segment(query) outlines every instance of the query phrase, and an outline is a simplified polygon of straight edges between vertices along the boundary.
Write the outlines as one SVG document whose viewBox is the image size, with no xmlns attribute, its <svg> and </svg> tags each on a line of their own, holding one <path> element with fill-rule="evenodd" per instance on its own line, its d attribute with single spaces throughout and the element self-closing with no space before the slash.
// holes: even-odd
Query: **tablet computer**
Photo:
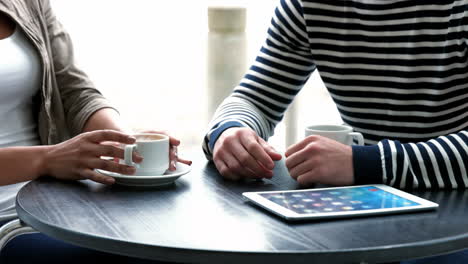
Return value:
<svg viewBox="0 0 468 264">
<path fill-rule="evenodd" d="M 349 217 L 408 212 L 434 209 L 438 207 L 438 204 L 432 202 L 389 186 L 377 184 L 375 185 L 368 185 L 326 188 L 285 191 L 251 192 L 245 192 L 242 196 L 255 204 L 284 218 L 290 220 Z"/>
</svg>

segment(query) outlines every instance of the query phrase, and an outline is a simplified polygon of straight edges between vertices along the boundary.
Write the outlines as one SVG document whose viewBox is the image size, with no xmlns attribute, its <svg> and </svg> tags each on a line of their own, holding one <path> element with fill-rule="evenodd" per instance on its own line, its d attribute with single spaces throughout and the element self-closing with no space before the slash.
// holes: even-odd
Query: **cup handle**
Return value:
<svg viewBox="0 0 468 264">
<path fill-rule="evenodd" d="M 136 166 L 137 164 L 133 162 L 132 158 L 133 152 L 136 148 L 138 146 L 134 145 L 126 145 L 124 151 L 124 161 L 126 165 L 131 166 Z"/>
<path fill-rule="evenodd" d="M 359 145 L 363 146 L 364 144 L 364 139 L 362 134 L 358 132 L 350 132 L 349 134 L 352 138 L 357 140 L 358 141 L 357 145 Z"/>
</svg>

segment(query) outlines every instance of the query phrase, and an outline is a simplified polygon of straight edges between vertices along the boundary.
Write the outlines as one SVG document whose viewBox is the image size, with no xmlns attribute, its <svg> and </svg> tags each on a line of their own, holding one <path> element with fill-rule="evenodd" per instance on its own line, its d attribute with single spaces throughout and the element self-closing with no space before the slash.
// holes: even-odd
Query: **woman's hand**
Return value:
<svg viewBox="0 0 468 264">
<path fill-rule="evenodd" d="M 103 175 L 94 171 L 94 169 L 100 169 L 113 172 L 130 175 L 135 173 L 135 167 L 120 164 L 111 160 L 102 159 L 101 156 L 105 156 L 124 159 L 124 150 L 115 146 L 101 143 L 106 142 L 114 142 L 124 144 L 133 144 L 136 139 L 127 134 L 111 130 L 100 130 L 81 134 L 71 139 L 56 145 L 47 146 L 46 154 L 43 159 L 43 163 L 40 175 L 48 175 L 59 179 L 74 180 L 79 180 L 88 179 L 105 184 L 113 184 L 115 180 L 111 177 Z M 142 161 L 142 157 L 135 153 L 133 153 L 133 160 L 138 163 Z"/>
<path fill-rule="evenodd" d="M 192 161 L 183 159 L 178 156 L 178 152 L 177 148 L 180 144 L 180 140 L 174 137 L 170 136 L 168 132 L 164 131 L 152 130 L 144 130 L 146 131 L 142 131 L 142 133 L 150 133 L 163 134 L 169 136 L 170 140 L 170 163 L 169 170 L 171 171 L 175 171 L 176 169 L 176 163 L 178 162 L 190 165 L 192 164 Z"/>
</svg>

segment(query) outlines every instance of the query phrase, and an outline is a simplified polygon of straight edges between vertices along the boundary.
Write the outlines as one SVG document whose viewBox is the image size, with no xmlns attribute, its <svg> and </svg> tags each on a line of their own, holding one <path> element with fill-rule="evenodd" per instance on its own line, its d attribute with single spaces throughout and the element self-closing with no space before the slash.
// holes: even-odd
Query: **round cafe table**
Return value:
<svg viewBox="0 0 468 264">
<path fill-rule="evenodd" d="M 190 157 L 195 161 L 191 172 L 178 179 L 175 184 L 165 188 L 132 188 L 121 186 L 106 186 L 89 181 L 65 182 L 52 179 L 40 179 L 27 184 L 17 195 L 17 209 L 20 219 L 26 224 L 38 231 L 63 241 L 97 250 L 130 256 L 157 260 L 192 263 L 370 263 L 390 262 L 447 253 L 468 248 L 468 191 L 430 191 L 413 193 L 440 204 L 438 210 L 425 212 L 346 219 L 320 221 L 288 222 L 253 205 L 242 198 L 242 192 L 253 191 L 290 190 L 298 187 L 288 174 L 283 161 L 277 162 L 272 180 L 237 182 L 226 181 L 221 178 L 213 164 L 207 162 L 201 153 L 195 157 Z"/>
</svg>

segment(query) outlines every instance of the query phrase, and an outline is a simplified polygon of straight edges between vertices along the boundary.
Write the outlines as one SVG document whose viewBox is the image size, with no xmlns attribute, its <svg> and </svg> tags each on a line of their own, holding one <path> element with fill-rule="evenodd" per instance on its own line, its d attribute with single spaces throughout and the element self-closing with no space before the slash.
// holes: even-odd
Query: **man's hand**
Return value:
<svg viewBox="0 0 468 264">
<path fill-rule="evenodd" d="M 255 133 L 252 129 L 243 127 L 234 127 L 226 130 L 220 135 L 215 144 L 213 152 L 213 160 L 218 170 L 223 177 L 230 180 L 251 179 L 271 178 L 273 175 L 274 161 L 281 160 L 282 156 L 278 153 L 266 142 Z"/>
<path fill-rule="evenodd" d="M 352 158 L 352 151 L 351 147 L 325 137 L 317 136 L 309 136 L 300 142 L 290 147 L 286 153 L 286 165 L 292 177 L 297 180 L 301 186 L 309 186 L 316 183 L 335 185 L 352 185 L 354 182 L 354 176 Z"/>
</svg>

